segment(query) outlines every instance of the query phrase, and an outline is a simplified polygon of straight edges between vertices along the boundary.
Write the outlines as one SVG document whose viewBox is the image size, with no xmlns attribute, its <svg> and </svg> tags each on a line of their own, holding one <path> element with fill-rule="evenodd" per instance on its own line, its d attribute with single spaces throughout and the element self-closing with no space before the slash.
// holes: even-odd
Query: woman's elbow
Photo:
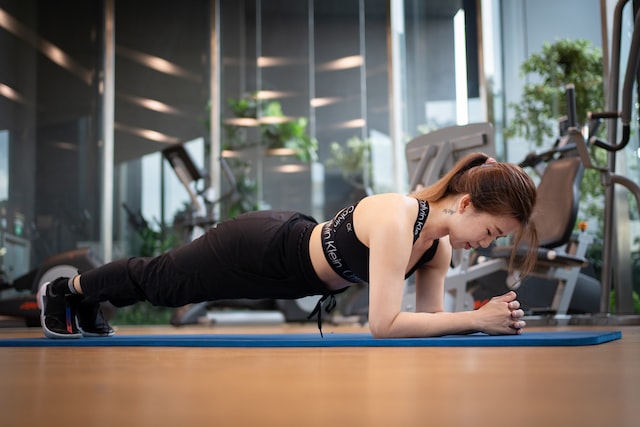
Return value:
<svg viewBox="0 0 640 427">
<path fill-rule="evenodd" d="M 379 328 L 374 328 L 370 327 L 370 331 L 372 336 L 376 339 L 391 338 L 391 336 L 388 330 L 383 329 Z"/>
<path fill-rule="evenodd" d="M 374 338 L 394 338 L 394 333 L 393 322 L 389 322 L 379 321 L 374 322 L 370 321 L 369 323 L 369 327 L 371 334 Z"/>
</svg>

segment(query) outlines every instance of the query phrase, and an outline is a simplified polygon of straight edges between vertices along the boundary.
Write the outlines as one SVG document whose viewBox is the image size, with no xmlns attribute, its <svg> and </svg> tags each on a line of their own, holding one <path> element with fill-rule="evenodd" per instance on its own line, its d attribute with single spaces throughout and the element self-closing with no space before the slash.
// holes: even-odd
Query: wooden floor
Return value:
<svg viewBox="0 0 640 427">
<path fill-rule="evenodd" d="M 298 427 L 363 426 L 403 427 L 408 426 L 501 426 L 517 427 L 538 426 L 640 426 L 640 325 L 602 328 L 622 330 L 623 339 L 601 345 L 581 347 L 412 348 L 82 348 L 0 348 L 0 425 L 7 427 L 22 426 L 234 426 L 294 426 Z M 139 333 L 314 332 L 313 326 L 283 326 L 259 328 L 225 327 L 118 329 L 119 334 Z M 0 337 L 40 336 L 38 329 L 0 329 Z M 326 332 L 363 332 L 357 327 L 325 325 Z"/>
</svg>

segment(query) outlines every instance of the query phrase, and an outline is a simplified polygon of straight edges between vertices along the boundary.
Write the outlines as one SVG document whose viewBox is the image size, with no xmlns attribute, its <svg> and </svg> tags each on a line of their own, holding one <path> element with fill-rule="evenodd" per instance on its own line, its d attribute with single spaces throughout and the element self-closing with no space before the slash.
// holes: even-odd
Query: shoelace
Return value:
<svg viewBox="0 0 640 427">
<path fill-rule="evenodd" d="M 322 325 L 322 312 L 324 303 L 326 302 L 326 305 L 324 307 L 324 311 L 329 314 L 337 305 L 336 299 L 334 294 L 326 294 L 319 299 L 316 305 L 311 313 L 306 319 L 310 319 L 317 315 L 317 324 L 322 338 L 323 338 Z"/>
</svg>

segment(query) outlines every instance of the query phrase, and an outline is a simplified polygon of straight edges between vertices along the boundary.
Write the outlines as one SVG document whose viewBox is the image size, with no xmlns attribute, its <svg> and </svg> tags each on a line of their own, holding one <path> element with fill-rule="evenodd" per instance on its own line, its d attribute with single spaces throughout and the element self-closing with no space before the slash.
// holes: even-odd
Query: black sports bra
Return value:
<svg viewBox="0 0 640 427">
<path fill-rule="evenodd" d="M 353 213 L 358 203 L 343 209 L 331 220 L 324 224 L 322 231 L 322 238 L 323 252 L 329 264 L 335 272 L 345 279 L 353 283 L 369 282 L 369 248 L 360 241 L 356 235 L 353 224 Z M 429 206 L 427 202 L 417 199 L 419 206 L 418 214 L 414 227 L 413 243 L 417 240 L 423 228 L 429 213 Z M 405 278 L 411 276 L 419 266 L 429 261 L 434 257 L 439 241 L 434 239 L 433 245 L 427 250 L 416 264 L 411 269 Z"/>
</svg>

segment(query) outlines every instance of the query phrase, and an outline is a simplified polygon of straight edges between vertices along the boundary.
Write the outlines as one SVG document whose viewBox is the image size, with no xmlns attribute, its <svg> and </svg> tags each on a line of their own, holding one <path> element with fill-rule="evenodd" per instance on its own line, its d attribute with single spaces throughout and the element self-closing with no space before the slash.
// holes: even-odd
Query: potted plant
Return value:
<svg viewBox="0 0 640 427">
<path fill-rule="evenodd" d="M 357 189 L 362 190 L 366 190 L 371 184 L 373 172 L 371 161 L 371 142 L 354 136 L 346 141 L 344 146 L 336 142 L 332 142 L 330 146 L 330 156 L 326 163 L 327 167 L 333 167 L 340 170 L 344 180 Z"/>
<path fill-rule="evenodd" d="M 227 104 L 234 116 L 224 120 L 225 137 L 223 147 L 223 154 L 234 171 L 237 185 L 236 194 L 229 203 L 225 203 L 226 217 L 231 217 L 248 210 L 260 209 L 263 204 L 260 184 L 264 170 L 295 162 L 310 163 L 317 159 L 318 142 L 307 134 L 307 117 L 293 117 L 284 115 L 280 102 L 263 100 L 254 94 L 249 94 L 236 99 L 232 98 L 227 100 Z"/>
<path fill-rule="evenodd" d="M 317 159 L 318 142 L 307 134 L 307 127 L 308 121 L 306 117 L 290 117 L 283 114 L 281 104 L 276 101 L 265 102 L 260 100 L 254 95 L 247 95 L 237 99 L 228 99 L 227 103 L 235 117 L 226 121 L 225 126 L 227 141 L 227 149 L 243 149 L 263 144 L 267 150 L 267 154 L 291 154 L 303 162 L 311 162 Z M 259 141 L 250 141 L 247 135 L 247 128 L 255 126 L 259 129 Z"/>
<path fill-rule="evenodd" d="M 565 84 L 572 83 L 575 87 L 577 120 L 585 120 L 589 111 L 601 111 L 604 106 L 604 95 L 602 54 L 600 49 L 593 46 L 589 41 L 561 39 L 553 43 L 545 43 L 540 52 L 533 54 L 521 64 L 521 76 L 531 78 L 531 82 L 524 86 L 521 101 L 508 105 L 513 111 L 513 118 L 505 129 L 505 137 L 520 136 L 529 141 L 534 141 L 537 147 L 541 147 L 545 141 L 552 141 L 557 131 L 557 120 L 567 113 L 566 107 Z M 598 173 L 593 170 L 586 170 L 581 185 L 581 211 L 583 216 L 601 221 L 603 215 L 602 208 L 603 187 Z M 596 150 L 593 154 L 598 162 L 604 162 L 606 154 L 601 150 Z M 605 126 L 600 126 L 599 135 L 603 135 Z"/>
<path fill-rule="evenodd" d="M 517 103 L 512 103 L 508 106 L 513 110 L 513 117 L 505 130 L 505 137 L 518 136 L 535 142 L 538 147 L 555 136 L 557 128 L 556 124 L 559 117 L 567 114 L 565 98 L 565 85 L 571 83 L 575 85 L 577 119 L 582 120 L 586 118 L 588 111 L 602 111 L 604 98 L 602 55 L 601 51 L 586 40 L 578 40 L 560 39 L 553 43 L 545 43 L 540 52 L 532 54 L 520 67 L 522 77 L 529 77 L 532 81 L 524 85 L 522 99 Z"/>
</svg>

